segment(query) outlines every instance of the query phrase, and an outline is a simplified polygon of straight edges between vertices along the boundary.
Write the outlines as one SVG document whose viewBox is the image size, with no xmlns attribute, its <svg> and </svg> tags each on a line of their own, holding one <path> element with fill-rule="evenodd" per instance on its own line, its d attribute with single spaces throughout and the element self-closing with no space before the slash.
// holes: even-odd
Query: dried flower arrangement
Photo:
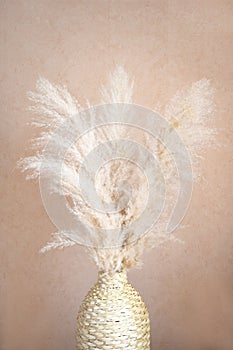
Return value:
<svg viewBox="0 0 233 350">
<path fill-rule="evenodd" d="M 166 229 L 172 207 L 176 200 L 179 179 L 171 156 L 163 143 L 139 132 L 135 135 L 130 128 L 118 124 L 112 127 L 105 125 L 100 130 L 96 130 L 84 135 L 71 146 L 67 148 L 66 159 L 64 160 L 62 178 L 60 175 L 56 158 L 46 159 L 44 149 L 55 131 L 68 119 L 85 110 L 74 97 L 72 97 L 65 86 L 51 84 L 48 80 L 41 78 L 37 81 L 35 92 L 29 92 L 28 96 L 32 104 L 29 109 L 36 115 L 31 124 L 39 130 L 40 135 L 32 140 L 32 148 L 36 154 L 20 160 L 18 164 L 22 171 L 27 171 L 26 179 L 33 179 L 44 177 L 51 179 L 52 191 L 72 200 L 73 206 L 69 208 L 75 216 L 81 217 L 88 223 L 96 227 L 96 234 L 93 238 L 94 245 L 86 248 L 95 262 L 100 271 L 111 272 L 120 271 L 140 264 L 142 255 L 144 251 L 158 245 L 167 240 L 177 240 L 174 234 L 167 234 Z M 108 215 L 102 215 L 86 205 L 78 183 L 78 173 L 79 165 L 95 145 L 102 140 L 109 140 L 109 136 L 113 138 L 123 139 L 133 137 L 142 139 L 145 145 L 156 155 L 161 167 L 167 188 L 165 207 L 160 219 L 154 227 L 145 234 L 132 240 L 133 232 L 120 235 L 118 247 L 110 248 L 103 247 L 98 243 L 107 238 L 102 236 L 98 229 L 108 222 L 108 228 L 117 225 L 122 228 L 129 225 L 134 219 L 140 215 L 142 207 L 146 205 L 146 199 L 147 185 L 145 177 L 130 164 L 120 160 L 108 164 L 96 179 L 96 185 L 97 191 L 103 201 L 112 202 L 119 198 L 119 180 L 126 180 L 130 178 L 131 186 L 137 194 L 128 203 L 126 207 L 112 218 Z M 191 156 L 193 169 L 194 180 L 198 180 L 200 173 L 198 168 L 200 155 L 206 148 L 214 144 L 216 130 L 210 127 L 209 123 L 213 109 L 213 89 L 206 78 L 193 83 L 190 87 L 176 93 L 164 107 L 160 107 L 159 113 L 170 123 L 171 129 L 175 129 L 183 141 Z M 101 104 L 123 103 L 132 104 L 134 84 L 122 67 L 118 67 L 110 76 L 109 83 L 101 88 Z M 80 243 L 81 232 L 77 232 L 77 236 L 63 230 L 53 234 L 53 239 L 40 252 L 45 252 L 55 248 L 59 249 Z M 66 144 L 67 140 L 59 138 L 59 142 Z M 92 109 L 88 101 L 86 108 Z M 41 167 L 42 161 L 46 166 Z"/>
</svg>

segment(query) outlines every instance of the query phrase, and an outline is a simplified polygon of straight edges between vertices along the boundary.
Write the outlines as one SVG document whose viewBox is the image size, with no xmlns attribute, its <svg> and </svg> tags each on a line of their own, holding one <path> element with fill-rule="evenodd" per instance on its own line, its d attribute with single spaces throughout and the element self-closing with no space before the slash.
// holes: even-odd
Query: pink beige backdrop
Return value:
<svg viewBox="0 0 233 350">
<path fill-rule="evenodd" d="M 1 246 L 0 350 L 75 350 L 74 328 L 77 311 L 86 293 L 96 280 L 96 269 L 81 247 L 74 247 L 41 255 L 37 253 L 55 229 L 49 220 L 42 205 L 38 185 L 34 183 L 26 183 L 23 176 L 15 168 L 16 160 L 30 153 L 26 150 L 33 131 L 25 125 L 30 121 L 30 113 L 25 110 L 27 106 L 26 92 L 34 88 L 36 79 L 41 75 L 56 83 L 63 83 L 84 103 L 87 96 L 92 103 L 99 103 L 99 87 L 116 64 L 123 64 L 136 81 L 135 101 L 139 104 L 154 108 L 158 101 L 165 102 L 179 89 L 203 77 L 209 78 L 216 89 L 216 110 L 214 123 L 220 130 L 219 140 L 226 146 L 218 151 L 208 150 L 202 163 L 202 171 L 207 180 L 203 187 L 196 184 L 190 209 L 184 221 L 187 227 L 177 232 L 177 236 L 185 240 L 184 246 L 169 243 L 145 256 L 143 269 L 130 272 L 129 279 L 140 292 L 148 305 L 151 318 L 152 350 L 233 350 L 233 313 L 232 194 L 232 148 L 230 144 L 232 121 L 232 76 L 233 2 L 224 0 L 114 0 L 62 0 L 32 1 L 0 0 L 0 38 L 1 62 L 0 70 L 1 98 Z"/>
</svg>

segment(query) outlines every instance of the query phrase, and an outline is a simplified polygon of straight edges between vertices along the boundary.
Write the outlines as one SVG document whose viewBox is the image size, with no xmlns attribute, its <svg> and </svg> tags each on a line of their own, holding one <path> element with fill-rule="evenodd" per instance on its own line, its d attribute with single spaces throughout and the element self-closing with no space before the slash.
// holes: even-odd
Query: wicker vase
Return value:
<svg viewBox="0 0 233 350">
<path fill-rule="evenodd" d="M 98 281 L 90 291 L 84 300 L 80 308 L 77 318 L 77 350 L 92 350 L 96 349 L 107 350 L 118 350 L 122 349 L 127 350 L 150 350 L 150 328 L 149 315 L 146 307 L 138 292 L 127 281 L 127 275 L 124 270 L 123 272 L 118 272 L 111 276 L 105 273 L 99 273 Z"/>
</svg>

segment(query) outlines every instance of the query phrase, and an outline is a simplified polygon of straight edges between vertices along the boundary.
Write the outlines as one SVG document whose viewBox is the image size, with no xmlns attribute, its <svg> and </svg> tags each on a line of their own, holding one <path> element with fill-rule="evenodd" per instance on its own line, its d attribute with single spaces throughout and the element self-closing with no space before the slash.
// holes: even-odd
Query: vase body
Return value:
<svg viewBox="0 0 233 350">
<path fill-rule="evenodd" d="M 80 308 L 77 318 L 77 350 L 93 350 L 97 349 L 106 350 L 138 350 L 150 350 L 150 328 L 149 315 L 146 307 L 140 295 L 127 281 L 127 275 L 124 270 L 123 272 L 117 272 L 113 275 L 103 273 L 99 273 L 98 281 L 90 291 L 84 300 Z"/>
</svg>

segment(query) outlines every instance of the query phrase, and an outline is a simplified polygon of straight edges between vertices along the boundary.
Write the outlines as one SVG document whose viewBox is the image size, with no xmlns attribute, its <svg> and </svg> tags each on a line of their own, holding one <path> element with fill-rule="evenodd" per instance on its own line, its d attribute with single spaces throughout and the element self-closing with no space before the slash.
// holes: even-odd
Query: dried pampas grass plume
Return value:
<svg viewBox="0 0 233 350">
<path fill-rule="evenodd" d="M 56 192 L 71 199 L 74 205 L 72 209 L 75 215 L 83 215 L 87 221 L 94 223 L 97 228 L 97 233 L 93 240 L 102 241 L 103 237 L 98 234 L 98 229 L 102 224 L 103 218 L 86 206 L 78 184 L 77 168 L 95 143 L 96 139 L 106 138 L 110 131 L 107 127 L 102 129 L 102 134 L 98 135 L 94 133 L 89 137 L 84 138 L 81 143 L 74 144 L 69 148 L 64 163 L 62 181 L 62 192 L 57 179 L 57 173 L 59 165 L 56 158 L 46 160 L 43 151 L 50 138 L 54 131 L 68 119 L 84 110 L 77 100 L 70 94 L 65 86 L 56 85 L 43 78 L 39 78 L 34 92 L 29 92 L 28 97 L 31 103 L 30 110 L 34 115 L 32 126 L 38 128 L 40 135 L 32 141 L 33 155 L 22 159 L 17 163 L 21 170 L 27 174 L 25 179 L 34 179 L 42 176 L 52 179 L 52 185 L 51 192 Z M 214 109 L 213 97 L 214 92 L 208 79 L 203 79 L 194 83 L 189 87 L 176 93 L 159 112 L 169 121 L 171 128 L 177 131 L 191 154 L 194 168 L 194 177 L 196 181 L 200 175 L 199 166 L 199 159 L 207 148 L 215 145 L 216 130 L 210 126 L 212 113 Z M 165 209 L 165 213 L 158 224 L 143 236 L 139 238 L 132 244 L 128 244 L 130 237 L 122 237 L 118 248 L 109 249 L 93 248 L 87 248 L 99 270 L 111 272 L 140 265 L 142 254 L 146 250 L 159 245 L 168 240 L 177 241 L 176 236 L 166 234 L 166 226 L 169 218 L 171 207 L 176 200 L 178 179 L 175 174 L 175 170 L 171 168 L 172 159 L 165 147 L 158 140 L 155 146 L 149 137 L 144 140 L 146 145 L 153 148 L 164 172 L 164 178 L 170 186 L 170 191 Z M 129 77 L 123 67 L 119 66 L 110 76 L 107 85 L 101 87 L 101 103 L 133 103 L 133 94 L 134 82 Z M 100 195 L 113 201 L 116 194 L 112 181 L 117 175 L 121 176 L 126 169 L 120 163 L 116 170 L 112 165 L 106 170 L 104 183 L 99 182 Z M 68 232 L 61 231 L 53 234 L 53 240 L 40 250 L 44 253 L 55 248 L 59 249 L 77 244 L 79 240 Z M 140 208 L 139 204 L 143 202 L 143 195 L 138 197 L 138 202 L 132 202 L 121 214 L 117 219 L 121 226 L 131 222 Z M 120 126 L 116 126 L 112 132 L 117 136 L 124 134 Z M 135 188 L 140 187 L 136 180 L 134 181 Z M 67 139 L 58 140 L 66 145 Z M 40 168 L 43 160 L 44 167 Z M 92 107 L 88 103 L 87 107 Z"/>
</svg>

